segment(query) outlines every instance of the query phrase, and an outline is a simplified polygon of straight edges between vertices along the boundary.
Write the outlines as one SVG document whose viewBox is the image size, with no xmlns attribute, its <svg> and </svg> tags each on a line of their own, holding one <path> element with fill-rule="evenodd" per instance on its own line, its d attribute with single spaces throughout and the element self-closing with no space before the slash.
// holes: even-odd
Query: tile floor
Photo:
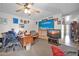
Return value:
<svg viewBox="0 0 79 59">
<path fill-rule="evenodd" d="M 35 45 L 34 43 L 29 51 L 27 51 L 23 48 L 19 47 L 16 48 L 16 51 L 13 52 L 12 50 L 9 51 L 5 53 L 6 52 L 3 52 L 0 48 L 0 56 L 50 56 L 51 52 L 51 50 L 49 46 L 53 45 L 52 44 L 48 44 L 48 41 L 40 39 L 39 40 L 38 39 L 36 43 L 35 41 Z M 75 47 L 72 47 L 64 45 L 60 45 L 59 47 L 66 53 L 70 51 L 76 52 L 76 53 L 65 54 L 67 55 L 65 56 L 77 56 L 77 50 Z"/>
<path fill-rule="evenodd" d="M 45 40 L 39 40 L 34 44 L 32 45 L 31 50 L 27 51 L 23 48 L 18 47 L 14 53 L 12 50 L 11 50 L 5 53 L 6 52 L 0 52 L 0 55 L 3 56 L 49 56 L 51 52 L 51 48 L 50 50 L 49 45 L 47 41 Z"/>
</svg>

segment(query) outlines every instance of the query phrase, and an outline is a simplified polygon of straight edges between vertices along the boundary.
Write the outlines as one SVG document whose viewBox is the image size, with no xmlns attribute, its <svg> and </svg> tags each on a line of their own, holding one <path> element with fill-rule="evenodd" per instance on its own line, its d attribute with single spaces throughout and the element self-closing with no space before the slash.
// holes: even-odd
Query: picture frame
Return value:
<svg viewBox="0 0 79 59">
<path fill-rule="evenodd" d="M 27 22 L 28 21 L 24 20 L 24 24 L 27 24 Z"/>
<path fill-rule="evenodd" d="M 20 23 L 24 23 L 24 22 L 21 18 Z"/>
<path fill-rule="evenodd" d="M 57 24 L 61 24 L 61 21 L 57 21 Z"/>
<path fill-rule="evenodd" d="M 21 28 L 24 28 L 25 27 L 24 24 L 19 24 L 20 29 Z"/>
<path fill-rule="evenodd" d="M 0 24 L 7 24 L 7 18 L 0 17 Z"/>
<path fill-rule="evenodd" d="M 13 24 L 18 24 L 19 20 L 18 22 L 18 18 L 13 18 Z"/>
</svg>

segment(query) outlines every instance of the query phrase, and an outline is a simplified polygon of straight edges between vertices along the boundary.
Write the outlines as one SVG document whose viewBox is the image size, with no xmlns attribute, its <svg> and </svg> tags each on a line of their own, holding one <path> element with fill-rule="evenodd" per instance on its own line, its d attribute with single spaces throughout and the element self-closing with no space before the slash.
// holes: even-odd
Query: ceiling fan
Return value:
<svg viewBox="0 0 79 59">
<path fill-rule="evenodd" d="M 15 11 L 17 12 L 24 11 L 24 13 L 26 13 L 30 15 L 32 13 L 40 13 L 40 11 L 35 9 L 36 8 L 33 8 L 34 3 L 15 3 L 21 7 Z"/>
</svg>

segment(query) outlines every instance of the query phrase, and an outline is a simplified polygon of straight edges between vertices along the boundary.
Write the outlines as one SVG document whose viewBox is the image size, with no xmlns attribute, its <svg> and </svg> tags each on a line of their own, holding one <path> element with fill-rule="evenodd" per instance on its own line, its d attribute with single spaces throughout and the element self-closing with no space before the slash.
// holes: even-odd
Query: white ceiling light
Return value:
<svg viewBox="0 0 79 59">
<path fill-rule="evenodd" d="M 30 15 L 31 11 L 27 9 L 26 9 L 25 8 L 24 13 L 29 13 Z"/>
<path fill-rule="evenodd" d="M 26 9 L 25 8 L 24 13 L 28 13 L 28 10 Z"/>
<path fill-rule="evenodd" d="M 29 9 L 28 11 L 29 15 L 31 12 Z"/>
</svg>

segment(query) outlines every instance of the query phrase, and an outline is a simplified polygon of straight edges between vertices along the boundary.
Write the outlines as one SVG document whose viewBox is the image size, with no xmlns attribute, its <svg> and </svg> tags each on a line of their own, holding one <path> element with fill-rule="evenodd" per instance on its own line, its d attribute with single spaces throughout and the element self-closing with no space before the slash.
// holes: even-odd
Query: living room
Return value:
<svg viewBox="0 0 79 59">
<path fill-rule="evenodd" d="M 15 47 L 15 51 L 13 53 L 10 47 L 7 52 L 4 52 L 3 49 L 5 48 L 2 48 L 3 44 L 2 46 L 3 43 L 1 43 L 1 51 L 0 50 L 1 54 L 0 55 L 6 55 L 4 56 L 9 55 L 7 56 L 11 55 L 12 57 L 12 55 L 16 56 L 21 55 L 28 56 L 29 54 L 29 56 L 33 55 L 38 56 L 50 56 L 51 53 L 52 55 L 51 45 L 55 45 L 61 48 L 62 51 L 64 51 L 65 55 L 69 56 L 70 55 L 78 55 L 78 47 L 77 49 L 75 43 L 71 43 L 70 39 L 69 38 L 69 25 L 70 23 L 72 18 L 73 22 L 75 18 L 76 19 L 78 20 L 78 8 L 77 10 L 79 4 L 75 3 L 68 3 L 70 4 L 66 3 L 0 3 L 0 28 L 1 26 L 0 31 L 0 36 L 1 42 L 3 41 L 2 37 L 2 33 L 10 31 L 11 29 L 15 29 L 14 30 L 17 35 L 19 31 L 23 32 L 23 34 L 26 30 L 27 32 L 27 34 L 25 38 L 24 34 L 19 41 L 20 41 L 21 45 L 21 47 Z M 68 53 L 70 54 L 65 54 Z M 67 24 L 68 26 L 66 26 Z M 74 46 L 75 44 L 75 48 Z M 68 48 L 68 52 L 67 50 Z M 17 53 L 18 52 L 20 53 Z"/>
</svg>

